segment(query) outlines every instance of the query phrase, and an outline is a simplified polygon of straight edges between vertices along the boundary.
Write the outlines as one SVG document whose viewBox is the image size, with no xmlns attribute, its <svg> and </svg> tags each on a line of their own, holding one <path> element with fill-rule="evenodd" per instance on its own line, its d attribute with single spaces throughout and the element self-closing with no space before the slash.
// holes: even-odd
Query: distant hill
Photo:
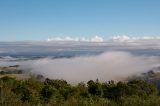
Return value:
<svg viewBox="0 0 160 106">
<path fill-rule="evenodd" d="M 159 88 L 160 88 L 160 65 L 159 67 L 155 67 L 151 69 L 145 73 L 141 73 L 140 75 L 133 76 L 128 78 L 128 80 L 133 80 L 137 79 L 140 80 L 144 80 L 148 82 L 150 82 L 154 84 Z"/>
</svg>

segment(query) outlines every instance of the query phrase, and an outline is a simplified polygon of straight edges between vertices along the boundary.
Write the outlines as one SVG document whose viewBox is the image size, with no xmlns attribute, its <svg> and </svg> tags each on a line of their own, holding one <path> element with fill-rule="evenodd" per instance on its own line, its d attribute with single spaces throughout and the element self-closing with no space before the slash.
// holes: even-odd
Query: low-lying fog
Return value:
<svg viewBox="0 0 160 106">
<path fill-rule="evenodd" d="M 32 59 L 26 59 L 29 57 L 25 56 L 21 57 L 16 57 L 4 56 L 6 57 L 1 56 L 0 61 L 0 65 L 20 65 L 20 69 L 27 71 L 30 71 L 37 74 L 41 74 L 47 77 L 54 79 L 64 79 L 70 82 L 71 83 L 77 83 L 83 81 L 87 81 L 92 79 L 94 80 L 98 78 L 100 81 L 117 80 L 123 80 L 126 78 L 135 74 L 139 74 L 143 72 L 146 72 L 154 67 L 156 67 L 160 66 L 160 56 L 156 54 L 160 53 L 159 52 L 149 51 L 151 50 L 155 50 L 159 51 L 159 49 L 158 48 L 154 49 L 150 46 L 145 47 L 136 45 L 130 46 L 123 45 L 119 46 L 111 46 L 107 44 L 101 43 L 103 44 L 98 44 L 96 45 L 94 44 L 86 46 L 86 45 L 81 46 L 77 45 L 72 45 L 72 47 L 62 44 L 64 49 L 62 49 L 62 46 L 59 47 L 54 45 L 50 46 L 44 46 L 49 48 L 48 50 L 52 49 L 56 51 L 57 50 L 61 49 L 61 51 L 55 53 L 60 53 L 64 55 L 63 57 L 59 58 L 54 58 L 50 56 L 44 56 L 40 58 Z M 15 50 L 19 51 L 28 50 L 36 50 L 45 52 L 47 49 L 42 46 L 35 44 L 33 46 L 28 44 L 23 45 L 15 44 Z M 74 55 L 69 58 L 67 58 L 67 54 L 65 54 L 68 49 L 69 47 L 70 49 Z M 8 46 L 8 49 L 2 48 L 4 49 L 0 49 L 2 51 L 6 50 L 6 51 L 13 46 L 12 44 L 12 46 Z M 87 55 L 79 55 L 80 54 L 84 51 L 84 47 Z M 97 53 L 97 52 L 101 47 L 101 52 Z M 40 53 L 36 55 L 40 56 Z M 2 54 L 5 55 L 4 51 Z M 78 55 L 74 54 L 79 53 Z M 138 51 L 137 47 L 139 47 Z M 55 49 L 56 46 L 57 49 Z M 88 47 L 88 52 L 87 50 Z M 94 55 L 92 54 L 95 53 Z"/>
<path fill-rule="evenodd" d="M 126 78 L 135 74 L 139 74 L 146 71 L 146 72 L 154 67 L 156 67 L 160 66 L 160 57 L 158 56 L 136 56 L 126 52 L 107 52 L 102 54 L 94 56 L 85 56 L 69 58 L 51 59 L 53 58 L 43 58 L 34 60 L 10 62 L 3 62 L 0 64 L 7 65 L 12 65 L 16 64 L 20 65 L 20 69 L 27 71 L 30 71 L 37 74 L 41 74 L 47 77 L 54 79 L 64 79 L 72 83 L 75 83 L 83 81 L 87 81 L 92 79 L 94 80 L 98 78 L 100 81 L 117 80 L 123 80 Z"/>
</svg>

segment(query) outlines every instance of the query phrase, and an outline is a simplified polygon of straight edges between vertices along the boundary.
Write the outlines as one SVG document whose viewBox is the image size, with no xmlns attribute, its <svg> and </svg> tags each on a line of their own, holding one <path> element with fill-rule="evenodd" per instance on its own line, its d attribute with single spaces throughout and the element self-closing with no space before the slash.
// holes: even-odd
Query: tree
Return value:
<svg viewBox="0 0 160 106">
<path fill-rule="evenodd" d="M 21 100 L 24 102 L 25 101 L 29 101 L 31 96 L 31 93 L 27 87 L 24 86 L 26 85 L 20 85 L 15 88 L 11 90 L 18 95 L 20 95 Z"/>
<path fill-rule="evenodd" d="M 88 88 L 88 92 L 92 95 L 101 97 L 103 93 L 102 89 L 102 85 L 101 84 L 98 80 L 94 82 L 95 81 L 91 80 L 87 82 Z"/>
<path fill-rule="evenodd" d="M 85 84 L 85 83 L 82 82 L 78 84 L 76 88 L 77 88 L 77 92 L 79 96 L 84 98 L 85 97 L 89 97 L 87 88 Z"/>
<path fill-rule="evenodd" d="M 42 97 L 45 101 L 46 102 L 48 103 L 52 96 L 55 94 L 56 90 L 55 88 L 49 85 L 44 85 L 44 86 L 40 92 L 40 93 Z"/>
<path fill-rule="evenodd" d="M 132 80 L 134 81 L 130 81 L 126 84 L 128 85 L 128 90 L 127 94 L 130 95 L 136 95 L 144 97 L 142 96 L 148 96 L 154 94 L 158 93 L 157 92 L 157 88 L 152 84 L 141 80 Z"/>
</svg>

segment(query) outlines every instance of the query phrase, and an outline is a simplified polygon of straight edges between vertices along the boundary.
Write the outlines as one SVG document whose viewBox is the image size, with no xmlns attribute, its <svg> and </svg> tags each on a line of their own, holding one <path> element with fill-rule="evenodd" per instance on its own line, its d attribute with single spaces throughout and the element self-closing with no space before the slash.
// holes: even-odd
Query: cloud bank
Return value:
<svg viewBox="0 0 160 106">
<path fill-rule="evenodd" d="M 81 42 L 41 42 L 0 42 L 1 47 L 0 51 L 3 51 L 0 58 L 0 65 L 21 65 L 21 69 L 35 73 L 42 74 L 47 77 L 55 79 L 64 79 L 72 83 L 76 83 L 82 81 L 87 81 L 93 79 L 98 79 L 102 81 L 115 80 L 120 80 L 132 75 L 135 74 L 150 70 L 154 67 L 160 66 L 160 38 L 137 38 L 136 42 L 131 43 L 127 41 L 134 39 L 123 35 L 122 43 L 112 42 L 97 42 L 99 43 Z M 94 41 L 101 40 L 97 37 L 93 38 L 95 39 L 90 39 L 90 41 Z M 121 37 L 115 37 L 115 39 L 121 39 Z M 34 56 L 39 56 L 42 58 L 38 58 L 34 57 Z M 57 55 L 57 58 L 51 58 Z M 73 57 L 71 58 L 62 58 L 64 57 Z M 116 52 L 110 52 L 114 50 Z M 121 51 L 127 51 L 125 52 L 119 52 Z M 29 60 L 27 56 L 30 56 Z M 52 56 L 47 58 L 46 56 Z"/>
<path fill-rule="evenodd" d="M 77 83 L 83 81 L 94 80 L 98 78 L 100 81 L 117 80 L 122 80 L 132 75 L 141 73 L 147 71 L 151 68 L 160 66 L 160 57 L 156 56 L 135 56 L 130 54 L 126 52 L 108 52 L 97 56 L 87 56 L 71 58 L 54 59 L 46 58 L 24 62 L 18 63 L 22 65 L 21 66 L 20 68 L 24 70 L 29 70 L 34 73 L 41 74 L 47 77 L 54 79 L 64 79 L 70 82 L 71 83 Z"/>
<path fill-rule="evenodd" d="M 46 40 L 50 42 L 51 41 L 74 41 L 87 42 L 102 42 L 105 40 L 103 38 L 99 36 L 95 36 L 95 37 L 88 39 L 84 37 L 80 38 L 79 37 L 71 38 L 73 37 L 68 37 L 60 38 L 62 37 L 49 38 Z"/>
<path fill-rule="evenodd" d="M 108 42 L 113 44 L 116 43 L 127 43 L 125 44 L 135 43 L 140 44 L 138 43 L 143 44 L 160 44 L 159 41 L 160 43 L 160 38 L 159 36 L 155 37 L 149 36 L 137 37 L 133 37 L 125 35 L 118 35 L 107 39 L 107 38 L 105 39 L 99 36 L 96 36 L 92 38 L 78 37 L 62 37 L 64 38 L 60 37 L 49 38 L 45 41 L 50 42 L 77 42 L 88 43 L 93 42 L 97 43 L 95 42 L 100 43 L 108 43 Z"/>
<path fill-rule="evenodd" d="M 129 42 L 142 41 L 155 40 L 160 40 L 160 37 L 153 37 L 149 36 L 139 37 L 128 37 L 130 36 L 122 35 L 123 36 L 117 35 L 119 36 L 114 36 L 110 39 L 113 41 L 125 42 Z"/>
</svg>

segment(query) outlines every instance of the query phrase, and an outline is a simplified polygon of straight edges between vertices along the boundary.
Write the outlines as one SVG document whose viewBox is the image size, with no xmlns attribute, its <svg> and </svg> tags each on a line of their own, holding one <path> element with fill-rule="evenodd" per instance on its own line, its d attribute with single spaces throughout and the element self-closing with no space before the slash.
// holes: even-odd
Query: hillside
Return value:
<svg viewBox="0 0 160 106">
<path fill-rule="evenodd" d="M 113 80 L 106 82 L 99 82 L 98 78 L 96 81 L 91 80 L 86 83 L 81 82 L 75 85 L 70 85 L 67 81 L 58 79 L 50 79 L 46 78 L 44 79 L 44 77 L 40 75 L 35 76 L 31 76 L 27 78 L 25 74 L 21 73 L 17 74 L 13 73 L 17 71 L 17 67 L 13 67 L 7 66 L 9 67 L 1 67 L 5 73 L 1 74 L 0 81 L 0 91 L 1 89 L 0 96 L 1 94 L 0 102 L 0 106 L 55 106 L 159 106 L 160 102 L 160 89 L 156 87 L 153 83 L 155 81 L 159 80 L 159 73 L 158 71 L 154 72 L 153 70 L 148 72 L 148 73 L 143 74 L 143 79 L 141 80 L 133 79 L 129 81 L 121 82 L 122 81 L 117 82 L 111 81 Z M 12 74 L 7 74 L 7 70 L 11 71 L 13 71 Z M 143 80 L 145 79 L 149 79 L 149 81 L 147 80 Z M 43 78 L 44 80 L 40 80 Z"/>
</svg>

